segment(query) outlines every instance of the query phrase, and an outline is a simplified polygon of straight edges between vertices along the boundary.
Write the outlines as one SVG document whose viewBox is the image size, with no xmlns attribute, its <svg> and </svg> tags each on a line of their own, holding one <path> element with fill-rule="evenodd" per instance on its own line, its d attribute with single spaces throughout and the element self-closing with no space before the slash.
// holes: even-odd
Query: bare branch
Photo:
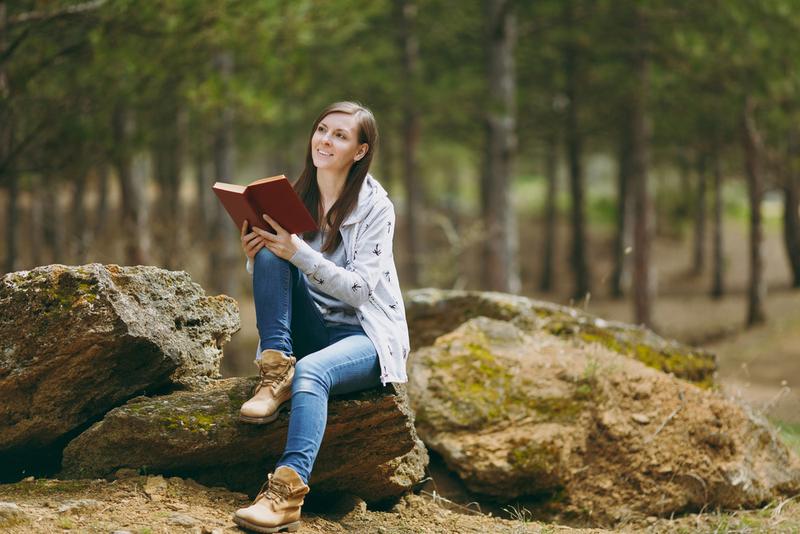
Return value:
<svg viewBox="0 0 800 534">
<path fill-rule="evenodd" d="M 96 10 L 106 4 L 107 0 L 93 0 L 83 3 L 64 7 L 60 9 L 49 11 L 42 10 L 40 11 L 30 11 L 11 17 L 7 21 L 7 27 L 11 27 L 15 25 L 32 22 L 46 21 L 58 18 L 77 15 Z"/>
</svg>

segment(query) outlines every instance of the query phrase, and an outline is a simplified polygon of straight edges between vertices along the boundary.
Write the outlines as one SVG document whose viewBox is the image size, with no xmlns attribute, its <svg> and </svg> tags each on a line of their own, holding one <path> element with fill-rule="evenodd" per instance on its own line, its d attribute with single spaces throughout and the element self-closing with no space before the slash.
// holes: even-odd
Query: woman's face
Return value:
<svg viewBox="0 0 800 534">
<path fill-rule="evenodd" d="M 312 136 L 311 143 L 311 150 L 313 162 L 316 168 L 338 172 L 347 171 L 354 162 L 362 158 L 368 150 L 368 144 L 358 142 L 358 124 L 354 115 L 340 112 L 334 112 L 325 116 L 318 125 Z"/>
</svg>

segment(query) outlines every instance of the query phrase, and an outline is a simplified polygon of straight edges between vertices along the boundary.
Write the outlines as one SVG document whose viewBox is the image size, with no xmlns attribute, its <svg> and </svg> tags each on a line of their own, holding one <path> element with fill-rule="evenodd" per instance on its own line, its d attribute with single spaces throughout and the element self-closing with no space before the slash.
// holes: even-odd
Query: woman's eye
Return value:
<svg viewBox="0 0 800 534">
<path fill-rule="evenodd" d="M 337 134 L 337 138 L 338 137 L 341 139 L 345 139 L 345 136 L 344 135 L 340 133 L 341 134 Z"/>
<path fill-rule="evenodd" d="M 321 132 L 324 131 L 324 127 L 322 126 L 318 126 L 317 129 L 317 131 Z"/>
</svg>

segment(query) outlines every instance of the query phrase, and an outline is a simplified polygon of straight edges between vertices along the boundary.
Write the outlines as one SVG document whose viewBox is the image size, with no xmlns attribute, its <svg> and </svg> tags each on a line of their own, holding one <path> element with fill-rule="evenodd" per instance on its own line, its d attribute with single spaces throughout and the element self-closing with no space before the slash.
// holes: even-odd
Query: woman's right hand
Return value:
<svg viewBox="0 0 800 534">
<path fill-rule="evenodd" d="M 243 223 L 241 230 L 241 239 L 242 247 L 247 257 L 252 261 L 257 253 L 264 246 L 264 239 L 256 233 L 254 232 L 247 233 L 248 222 L 246 219 Z"/>
</svg>

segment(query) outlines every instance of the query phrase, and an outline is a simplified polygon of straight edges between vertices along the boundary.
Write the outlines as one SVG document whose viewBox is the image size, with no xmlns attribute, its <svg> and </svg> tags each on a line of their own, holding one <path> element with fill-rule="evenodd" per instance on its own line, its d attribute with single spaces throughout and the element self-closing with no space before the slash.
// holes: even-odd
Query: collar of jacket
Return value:
<svg viewBox="0 0 800 534">
<path fill-rule="evenodd" d="M 358 199 L 356 206 L 342 223 L 342 226 L 347 225 L 354 224 L 361 221 L 367 214 L 374 205 L 377 200 L 388 194 L 383 188 L 370 174 L 367 174 L 360 189 Z"/>
</svg>

